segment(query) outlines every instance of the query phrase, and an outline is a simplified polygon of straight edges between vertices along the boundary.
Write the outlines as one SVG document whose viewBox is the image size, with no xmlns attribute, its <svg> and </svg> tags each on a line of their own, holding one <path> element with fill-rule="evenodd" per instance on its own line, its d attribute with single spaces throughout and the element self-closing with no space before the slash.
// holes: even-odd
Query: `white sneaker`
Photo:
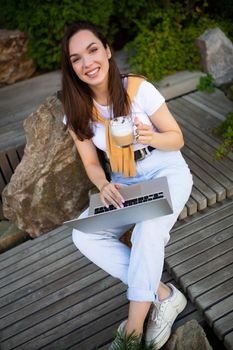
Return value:
<svg viewBox="0 0 233 350">
<path fill-rule="evenodd" d="M 126 345 L 124 339 L 122 342 L 122 340 L 124 336 L 124 331 L 127 321 L 127 319 L 120 324 L 117 330 L 117 334 L 116 337 L 112 343 L 108 350 L 111 350 L 120 349 L 119 347 L 121 344 L 121 342 L 125 344 L 121 345 L 125 347 Z M 135 348 L 137 344 L 138 345 L 141 340 L 141 337 L 135 337 L 137 338 L 130 341 L 131 347 L 127 342 L 127 349 L 130 350 L 132 347 Z"/>
<path fill-rule="evenodd" d="M 185 296 L 176 288 L 172 284 L 168 284 L 172 292 L 171 296 L 164 300 L 165 301 L 154 303 L 149 316 L 146 332 L 145 339 L 147 345 L 153 343 L 154 347 L 153 349 L 156 350 L 160 349 L 167 341 L 170 336 L 172 326 L 175 320 L 179 313 L 183 311 L 187 303 Z"/>
<path fill-rule="evenodd" d="M 126 325 L 127 321 L 128 320 L 124 320 L 119 326 L 117 330 L 118 334 L 123 335 L 124 329 Z M 114 350 L 116 346 L 116 343 L 118 335 L 117 335 L 110 347 L 109 350 Z"/>
</svg>

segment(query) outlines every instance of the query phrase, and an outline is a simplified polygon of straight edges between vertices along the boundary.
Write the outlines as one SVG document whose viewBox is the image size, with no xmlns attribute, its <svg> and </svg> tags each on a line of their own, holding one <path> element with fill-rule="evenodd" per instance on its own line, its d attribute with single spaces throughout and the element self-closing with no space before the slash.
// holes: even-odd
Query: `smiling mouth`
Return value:
<svg viewBox="0 0 233 350">
<path fill-rule="evenodd" d="M 101 68 L 96 68 L 86 73 L 87 76 L 91 78 L 95 77 L 99 71 L 100 69 Z"/>
</svg>

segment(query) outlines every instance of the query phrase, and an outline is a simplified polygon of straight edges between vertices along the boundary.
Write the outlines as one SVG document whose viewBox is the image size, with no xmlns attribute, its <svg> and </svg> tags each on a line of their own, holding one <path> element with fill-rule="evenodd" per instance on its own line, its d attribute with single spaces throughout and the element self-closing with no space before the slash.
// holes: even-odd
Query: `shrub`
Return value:
<svg viewBox="0 0 233 350">
<path fill-rule="evenodd" d="M 216 152 L 215 157 L 217 159 L 221 159 L 224 157 L 228 156 L 233 150 L 233 112 L 229 112 L 231 113 L 228 113 L 225 120 L 217 127 L 213 129 L 213 133 L 214 135 L 219 137 L 222 139 L 222 143 L 219 148 Z"/>
<path fill-rule="evenodd" d="M 1 22 L 10 29 L 17 28 L 26 33 L 29 39 L 28 50 L 28 54 L 35 62 L 39 68 L 50 70 L 59 68 L 60 64 L 60 44 L 65 28 L 74 21 L 88 19 L 98 26 L 100 26 L 104 33 L 107 33 L 109 26 L 109 19 L 113 9 L 113 5 L 112 0 L 91 0 L 87 1 L 83 0 L 76 1 L 70 0 L 43 0 L 45 1 L 36 0 L 32 1 L 28 0 L 8 0 L 0 4 L 0 12 L 3 18 Z"/>
<path fill-rule="evenodd" d="M 116 49 L 121 48 L 127 42 L 132 41 L 127 47 L 131 53 L 133 48 L 137 55 L 132 55 L 130 62 L 134 70 L 147 76 L 153 80 L 160 80 L 164 75 L 185 69 L 191 70 L 200 68 L 199 63 L 199 53 L 193 42 L 205 29 L 219 25 L 231 39 L 233 35 L 233 22 L 225 19 L 220 21 L 213 20 L 206 15 L 207 0 L 176 0 L 172 1 L 166 0 L 143 0 L 139 1 L 131 0 L 86 0 L 42 0 L 8 0 L 0 2 L 0 26 L 12 29 L 19 29 L 26 33 L 29 39 L 28 50 L 29 55 L 35 62 L 40 69 L 51 70 L 60 68 L 60 42 L 66 27 L 71 23 L 78 20 L 87 19 L 100 27 Z"/>
<path fill-rule="evenodd" d="M 214 80 L 212 75 L 208 74 L 207 76 L 200 77 L 200 81 L 198 85 L 197 86 L 197 90 L 201 91 L 205 91 L 209 93 L 211 93 L 215 91 L 215 88 L 213 82 Z"/>
<path fill-rule="evenodd" d="M 218 26 L 226 28 L 222 22 L 214 20 L 204 14 L 200 16 L 194 12 L 190 19 L 190 14 L 185 8 L 178 4 L 173 4 L 165 11 L 158 7 L 157 9 L 150 13 L 146 20 L 137 24 L 139 29 L 138 34 L 132 42 L 126 45 L 125 49 L 130 55 L 129 61 L 133 67 L 134 71 L 145 75 L 151 80 L 156 81 L 160 80 L 163 76 L 182 70 L 190 70 L 201 69 L 199 62 L 200 58 L 198 49 L 195 45 L 195 39 L 199 37 L 207 28 L 212 28 Z M 231 30 L 233 26 L 231 25 L 228 31 Z"/>
</svg>

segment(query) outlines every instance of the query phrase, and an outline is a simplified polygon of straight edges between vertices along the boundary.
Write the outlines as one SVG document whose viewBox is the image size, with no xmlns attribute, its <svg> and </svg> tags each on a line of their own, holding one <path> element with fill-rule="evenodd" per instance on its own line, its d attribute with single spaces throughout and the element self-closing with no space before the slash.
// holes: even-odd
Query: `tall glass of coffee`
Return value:
<svg viewBox="0 0 233 350">
<path fill-rule="evenodd" d="M 115 142 L 117 146 L 122 147 L 128 147 L 134 143 L 134 127 L 132 119 L 130 115 L 126 116 L 121 116 L 111 119 L 110 124 L 110 130 Z"/>
</svg>

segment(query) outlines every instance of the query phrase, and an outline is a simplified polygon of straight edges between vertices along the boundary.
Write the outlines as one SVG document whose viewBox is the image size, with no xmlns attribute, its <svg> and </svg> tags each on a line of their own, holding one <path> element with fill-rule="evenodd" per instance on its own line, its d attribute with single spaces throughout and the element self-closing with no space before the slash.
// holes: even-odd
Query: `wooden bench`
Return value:
<svg viewBox="0 0 233 350">
<path fill-rule="evenodd" d="M 201 93 L 197 91 L 168 102 L 168 106 L 178 122 L 183 132 L 185 140 L 185 147 L 181 150 L 192 172 L 194 181 L 194 185 L 191 196 L 179 218 L 182 219 L 204 209 L 233 196 L 233 158 L 231 154 L 227 159 L 219 160 L 215 160 L 215 153 L 219 146 L 219 140 L 213 136 L 212 131 L 214 127 L 218 126 L 220 122 L 228 112 L 233 110 L 233 103 L 227 100 L 221 91 L 217 90 L 214 94 Z"/>
<path fill-rule="evenodd" d="M 25 145 L 21 145 L 14 148 L 3 151 L 0 154 L 0 220 L 4 219 L 2 208 L 2 192 L 5 187 L 10 181 L 11 177 L 14 172 L 14 171 L 20 162 L 23 156 Z"/>
<path fill-rule="evenodd" d="M 77 250 L 72 242 L 70 229 L 61 227 L 32 241 L 28 241 L 0 255 L 0 302 L 1 338 L 1 350 L 19 349 L 24 350 L 33 350 L 40 349 L 55 350 L 64 348 L 84 350 L 90 350 L 96 347 L 103 350 L 108 348 L 114 331 L 119 323 L 127 317 L 128 303 L 125 293 L 126 286 L 107 274 L 92 263 Z M 165 282 L 172 282 L 178 285 L 189 297 L 189 302 L 187 307 L 174 324 L 176 328 L 188 320 L 195 319 L 204 326 L 207 322 L 228 350 L 232 350 L 233 325 L 232 320 L 233 307 L 232 300 L 233 263 L 232 244 L 232 220 L 233 204 L 232 200 L 227 200 L 222 204 L 218 203 L 214 207 L 177 223 L 171 233 L 171 239 L 166 249 L 165 268 L 162 279 Z"/>
<path fill-rule="evenodd" d="M 210 209 L 198 214 L 182 223 L 177 223 L 176 227 L 173 229 L 171 239 L 166 248 L 166 254 L 165 265 L 169 273 L 173 275 L 175 279 L 196 306 L 215 333 L 224 343 L 227 349 L 233 350 L 233 247 L 233 200 L 227 200 L 221 204 L 217 204 Z"/>
<path fill-rule="evenodd" d="M 95 349 L 97 345 L 99 349 L 107 349 L 116 328 L 121 320 L 127 318 L 128 303 L 125 292 L 127 286 L 107 274 L 92 263 L 77 250 L 72 242 L 70 229 L 62 227 L 32 241 L 28 241 L 0 256 L 0 300 L 1 350 L 12 349 L 34 350 L 41 348 L 51 350 L 63 349 L 88 350 Z M 203 323 L 203 319 L 190 300 L 187 307 L 178 319 L 174 327 L 177 327 L 187 320 L 194 318 Z M 164 282 L 173 282 L 170 275 L 164 270 L 163 277 Z"/>
<path fill-rule="evenodd" d="M 92 349 L 96 346 L 103 350 L 107 349 L 112 337 L 112 332 L 127 314 L 127 303 L 124 285 L 96 267 L 76 249 L 71 241 L 71 230 L 62 227 L 34 240 L 25 242 L 0 256 L 0 318 L 2 326 L 1 335 L 1 350 L 12 349 L 30 350 L 42 348 L 50 350 L 62 348 L 85 350 Z M 195 318 L 200 322 L 207 322 L 228 350 L 233 350 L 233 307 L 232 303 L 233 279 L 233 257 L 232 246 L 233 206 L 232 198 L 233 190 L 233 156 L 218 162 L 214 160 L 214 154 L 220 143 L 211 133 L 212 127 L 218 124 L 225 114 L 232 109 L 232 105 L 218 89 L 213 95 L 195 92 L 168 102 L 169 107 L 181 126 L 186 142 L 183 153 L 193 173 L 194 183 L 192 194 L 172 232 L 170 242 L 166 248 L 165 269 L 163 276 L 164 281 L 174 279 L 190 298 L 189 304 L 176 323 L 176 326 L 188 319 Z M 11 173 L 9 163 L 10 156 L 2 156 L 5 167 L 1 166 L 2 183 L 5 184 Z"/>
</svg>

